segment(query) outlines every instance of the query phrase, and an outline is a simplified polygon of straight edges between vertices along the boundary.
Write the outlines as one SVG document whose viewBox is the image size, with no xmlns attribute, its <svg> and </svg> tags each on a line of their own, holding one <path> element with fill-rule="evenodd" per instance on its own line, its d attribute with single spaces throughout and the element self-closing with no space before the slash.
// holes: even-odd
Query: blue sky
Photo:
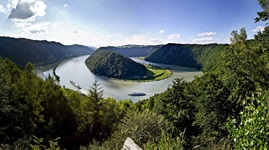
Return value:
<svg viewBox="0 0 269 150">
<path fill-rule="evenodd" d="M 240 30 L 241 27 L 245 27 L 247 31 L 249 40 L 258 30 L 262 30 L 265 24 L 264 22 L 254 23 L 254 18 L 257 16 L 256 12 L 261 10 L 257 0 L 0 0 L 0 36 L 21 37 L 40 40 L 56 41 L 67 45 L 74 44 L 80 44 L 99 47 L 99 46 L 135 44 L 153 45 L 171 43 L 197 43 L 201 44 L 210 43 L 229 43 L 230 33 L 234 30 Z"/>
</svg>

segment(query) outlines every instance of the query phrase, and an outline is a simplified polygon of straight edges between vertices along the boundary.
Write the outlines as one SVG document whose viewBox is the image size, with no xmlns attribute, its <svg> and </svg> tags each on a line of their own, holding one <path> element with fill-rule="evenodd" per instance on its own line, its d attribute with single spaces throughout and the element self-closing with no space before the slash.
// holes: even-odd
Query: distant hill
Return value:
<svg viewBox="0 0 269 150">
<path fill-rule="evenodd" d="M 147 75 L 147 69 L 144 65 L 137 63 L 131 59 L 127 57 L 117 53 L 113 51 L 99 49 L 96 51 L 87 58 L 85 62 L 87 66 L 93 73 L 98 75 L 116 78 L 123 79 L 140 79 Z"/>
<path fill-rule="evenodd" d="M 195 44 L 167 44 L 152 51 L 145 59 L 147 61 L 158 63 L 160 63 L 176 65 L 206 70 L 210 69 L 215 61 L 215 60 L 220 52 L 225 49 L 228 45 L 226 44 L 207 44 L 203 45 Z"/>
<path fill-rule="evenodd" d="M 91 49 L 95 50 L 94 51 L 98 49 L 97 47 L 91 46 L 86 46 L 89 47 Z"/>
<path fill-rule="evenodd" d="M 13 61 L 18 65 L 22 67 L 24 67 L 25 66 L 27 62 L 31 62 L 37 66 L 42 66 L 72 57 L 89 54 L 95 51 L 91 48 L 84 46 L 80 45 L 76 45 L 66 46 L 59 43 L 54 42 L 42 41 L 38 41 L 21 38 L 0 37 L 0 57 L 4 58 L 8 58 Z"/>
<path fill-rule="evenodd" d="M 161 45 L 123 45 L 125 46 L 113 47 L 115 46 L 102 47 L 99 49 L 108 50 L 114 51 L 125 56 L 130 57 L 142 57 L 146 56 L 151 53 L 151 52 L 157 48 L 161 47 Z"/>
</svg>

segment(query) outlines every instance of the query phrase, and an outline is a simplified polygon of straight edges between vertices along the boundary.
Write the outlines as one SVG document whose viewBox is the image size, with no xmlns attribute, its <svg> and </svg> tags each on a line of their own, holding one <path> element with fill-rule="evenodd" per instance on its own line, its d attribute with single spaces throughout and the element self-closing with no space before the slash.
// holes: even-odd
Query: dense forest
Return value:
<svg viewBox="0 0 269 150">
<path fill-rule="evenodd" d="M 145 60 L 151 62 L 167 64 L 176 65 L 194 68 L 199 69 L 197 70 L 203 69 L 204 71 L 208 70 L 213 67 L 213 63 L 211 62 L 215 62 L 215 59 L 218 54 L 224 49 L 229 46 L 227 45 L 229 44 L 203 44 L 205 45 L 197 44 L 182 44 L 168 43 L 170 44 L 162 45 L 151 46 L 137 45 L 128 45 L 116 47 L 111 46 L 105 47 L 101 47 L 100 49 L 106 50 L 113 51 L 128 57 L 145 57 Z"/>
<path fill-rule="evenodd" d="M 121 149 L 126 137 L 130 137 L 140 146 L 144 149 L 214 149 L 218 150 L 227 149 L 268 149 L 269 120 L 268 116 L 269 112 L 268 98 L 269 78 L 269 25 L 264 30 L 257 33 L 253 40 L 247 41 L 247 34 L 245 29 L 241 28 L 239 32 L 235 30 L 231 32 L 231 44 L 215 56 L 213 66 L 191 82 L 187 82 L 181 79 L 176 79 L 167 91 L 137 103 L 126 100 L 120 101 L 110 98 L 104 98 L 102 88 L 97 81 L 90 86 L 88 96 L 81 95 L 77 92 L 60 87 L 52 77 L 48 77 L 45 81 L 36 76 L 32 71 L 34 67 L 29 62 L 23 71 L 8 59 L 0 59 L 0 144 L 0 149 L 103 149 Z M 269 0 L 259 0 L 262 10 L 254 21 L 267 21 L 269 17 Z"/>
<path fill-rule="evenodd" d="M 116 47 L 112 46 L 105 47 L 101 47 L 100 49 L 113 51 L 128 57 L 141 57 L 146 56 L 151 53 L 151 52 L 157 48 L 163 46 L 161 45 L 123 45 L 125 46 L 120 46 Z"/>
<path fill-rule="evenodd" d="M 6 37 L 0 37 L 0 57 L 4 58 L 8 58 L 20 66 L 23 67 L 28 63 L 26 62 L 30 62 L 38 66 L 44 66 L 48 64 L 54 63 L 65 59 L 81 55 L 86 55 L 91 53 L 95 51 L 93 50 L 95 49 L 80 45 L 76 45 L 66 46 L 59 43 L 54 42 L 42 41 L 38 41 L 20 38 L 19 39 Z"/>
<path fill-rule="evenodd" d="M 229 45 L 227 44 L 207 44 L 203 45 L 199 44 L 173 44 L 171 43 L 157 48 L 148 55 L 145 59 L 146 60 L 151 62 L 167 64 L 183 66 L 194 68 L 198 69 L 199 70 L 203 68 L 203 70 L 207 70 L 211 68 L 213 64 L 214 60 L 219 53 Z"/>
<path fill-rule="evenodd" d="M 121 79 L 141 79 L 145 76 L 147 76 L 148 72 L 147 68 L 143 65 L 138 63 L 127 57 L 117 53 L 113 51 L 99 49 L 96 51 L 87 58 L 85 62 L 87 66 L 93 73 L 98 75 L 103 76 L 111 77 Z"/>
</svg>

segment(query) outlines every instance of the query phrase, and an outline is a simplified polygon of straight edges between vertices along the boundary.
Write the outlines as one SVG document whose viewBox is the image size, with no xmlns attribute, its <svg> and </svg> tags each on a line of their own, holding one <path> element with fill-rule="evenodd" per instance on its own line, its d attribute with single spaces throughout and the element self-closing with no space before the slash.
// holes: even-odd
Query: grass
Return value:
<svg viewBox="0 0 269 150">
<path fill-rule="evenodd" d="M 145 57 L 138 57 L 138 59 L 143 60 L 145 60 Z"/>
<path fill-rule="evenodd" d="M 135 80 L 131 80 L 125 79 L 125 81 L 143 82 L 150 82 L 162 80 L 167 78 L 171 76 L 173 72 L 172 71 L 172 70 L 166 68 L 162 68 L 158 67 L 145 64 L 144 64 L 148 71 L 148 75 L 147 73 L 148 78 L 146 79 Z"/>
<path fill-rule="evenodd" d="M 162 68 L 156 68 L 149 65 L 144 65 L 147 67 L 148 71 L 148 77 L 150 78 L 146 79 L 152 81 L 157 81 L 168 78 L 169 77 L 172 75 L 172 71 L 170 69 Z"/>
</svg>

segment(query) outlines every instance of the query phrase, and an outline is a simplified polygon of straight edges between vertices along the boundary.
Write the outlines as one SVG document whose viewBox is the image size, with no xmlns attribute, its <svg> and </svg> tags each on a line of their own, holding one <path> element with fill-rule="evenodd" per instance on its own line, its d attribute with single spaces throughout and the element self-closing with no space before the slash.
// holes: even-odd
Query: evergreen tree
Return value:
<svg viewBox="0 0 269 150">
<path fill-rule="evenodd" d="M 103 96 L 103 90 L 100 86 L 100 83 L 96 80 L 90 88 L 87 100 L 82 103 L 82 121 L 79 127 L 81 132 L 82 132 L 82 137 L 84 140 L 84 142 L 83 142 L 85 145 L 89 143 L 89 141 L 94 139 L 99 140 L 103 139 L 102 138 L 102 113 L 103 115 L 102 106 L 102 102 L 100 102 L 104 99 Z"/>
<path fill-rule="evenodd" d="M 258 17 L 255 18 L 255 22 L 263 21 L 267 21 L 269 18 L 269 1 L 267 0 L 258 0 L 258 1 L 260 5 L 263 10 L 264 11 L 257 12 L 258 16 Z"/>
</svg>

